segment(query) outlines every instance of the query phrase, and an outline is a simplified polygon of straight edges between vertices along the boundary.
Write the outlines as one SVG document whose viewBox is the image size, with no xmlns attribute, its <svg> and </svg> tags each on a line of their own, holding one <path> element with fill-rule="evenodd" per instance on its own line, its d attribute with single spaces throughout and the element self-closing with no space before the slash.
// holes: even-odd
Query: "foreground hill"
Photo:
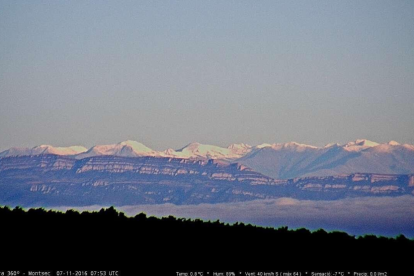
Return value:
<svg viewBox="0 0 414 276">
<path fill-rule="evenodd" d="M 302 199 L 335 199 L 358 196 L 390 196 L 413 195 L 414 187 L 414 175 L 355 174 L 324 177 L 309 177 L 284 180 L 275 180 L 238 163 L 229 163 L 218 160 L 196 160 L 175 158 L 98 156 L 85 158 L 79 160 L 65 156 L 42 154 L 44 155 L 8 157 L 0 159 L 0 203 L 15 206 L 58 206 L 115 205 L 158 204 L 162 203 L 189 204 L 235 202 L 259 199 L 270 199 L 284 197 L 290 197 Z"/>
<path fill-rule="evenodd" d="M 312 233 L 305 229 L 293 231 L 286 228 L 273 229 L 241 224 L 230 225 L 217 222 L 193 221 L 171 217 L 159 219 L 142 214 L 129 218 L 111 208 L 92 213 L 69 211 L 63 213 L 38 209 L 31 209 L 27 212 L 19 208 L 12 210 L 2 207 L 0 211 L 0 222 L 3 227 L 2 236 L 16 243 L 3 246 L 1 252 L 0 270 L 10 269 L 77 270 L 87 269 L 100 270 L 121 270 L 121 275 L 177 275 L 177 271 L 202 271 L 206 274 L 221 270 L 234 271 L 238 275 L 242 270 L 281 271 L 346 271 L 355 276 L 354 271 L 368 275 L 372 272 L 385 272 L 387 276 L 393 275 L 404 276 L 414 272 L 411 253 L 414 249 L 414 241 L 401 236 L 392 239 L 369 236 L 356 238 L 340 232 L 328 233 L 321 230 Z"/>
</svg>

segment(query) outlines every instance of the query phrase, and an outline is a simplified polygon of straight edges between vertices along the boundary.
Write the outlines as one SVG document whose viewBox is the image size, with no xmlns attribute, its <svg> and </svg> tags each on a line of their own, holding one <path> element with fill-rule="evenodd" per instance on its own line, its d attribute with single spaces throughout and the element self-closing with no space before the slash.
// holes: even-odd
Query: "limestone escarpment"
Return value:
<svg viewBox="0 0 414 276">
<path fill-rule="evenodd" d="M 9 157 L 0 159 L 0 204 L 6 204 L 27 206 L 72 205 L 122 205 L 167 203 L 182 204 L 217 203 L 288 197 L 307 199 L 335 199 L 353 196 L 373 196 L 413 194 L 413 175 L 390 175 L 361 173 L 346 175 L 296 178 L 285 180 L 276 180 L 254 171 L 247 167 L 237 163 L 230 163 L 214 160 L 199 160 L 159 157 L 137 157 L 99 156 L 84 158 L 79 160 L 65 156 L 49 155 Z"/>
</svg>

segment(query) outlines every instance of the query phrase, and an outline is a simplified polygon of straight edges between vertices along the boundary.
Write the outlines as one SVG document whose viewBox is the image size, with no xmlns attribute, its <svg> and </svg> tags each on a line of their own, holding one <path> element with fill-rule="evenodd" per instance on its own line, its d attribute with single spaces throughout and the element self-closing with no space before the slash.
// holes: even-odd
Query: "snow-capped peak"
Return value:
<svg viewBox="0 0 414 276">
<path fill-rule="evenodd" d="M 181 158 L 192 159 L 210 159 L 233 160 L 239 158 L 243 156 L 250 151 L 252 147 L 249 145 L 241 143 L 242 144 L 233 144 L 226 148 L 221 147 L 212 145 L 197 143 L 199 142 L 193 142 L 180 149 L 176 150 L 171 149 L 171 148 L 159 153 L 163 157 Z"/>
<path fill-rule="evenodd" d="M 344 145 L 344 149 L 348 151 L 360 151 L 368 148 L 375 147 L 381 144 L 365 139 L 357 139 L 356 141 L 352 142 L 350 142 Z"/>
<path fill-rule="evenodd" d="M 379 143 L 375 142 L 365 139 L 358 139 L 354 142 L 356 146 L 357 145 L 362 146 L 373 147 L 379 145 Z"/>
<path fill-rule="evenodd" d="M 287 147 L 304 148 L 309 148 L 316 149 L 317 147 L 315 146 L 304 144 L 299 143 L 295 142 L 288 142 L 290 143 L 286 143 L 282 146 Z"/>
<path fill-rule="evenodd" d="M 176 151 L 175 153 L 177 157 L 198 158 L 221 159 L 225 159 L 231 153 L 230 149 L 223 148 L 218 146 L 203 144 L 197 143 L 199 142 L 195 142 L 189 144 L 183 148 Z"/>
<path fill-rule="evenodd" d="M 326 148 L 338 147 L 341 145 L 338 143 L 330 143 L 328 144 L 327 144 L 323 147 Z"/>
<path fill-rule="evenodd" d="M 46 149 L 50 151 L 48 152 L 53 154 L 60 155 L 75 155 L 87 151 L 87 148 L 86 148 L 82 146 L 78 146 L 62 147 L 54 147 L 51 146 Z"/>
<path fill-rule="evenodd" d="M 147 147 L 141 143 L 140 143 L 136 141 L 130 140 L 126 140 L 128 141 L 121 142 L 117 145 L 122 146 L 126 146 L 131 148 L 137 153 L 149 152 L 153 152 L 153 150 Z"/>
<path fill-rule="evenodd" d="M 254 147 L 257 149 L 261 149 L 263 148 L 272 147 L 274 145 L 275 145 L 277 144 L 273 144 L 273 145 L 268 143 L 262 143 L 264 144 L 260 144 Z"/>
<path fill-rule="evenodd" d="M 0 157 L 17 156 L 23 156 L 38 155 L 45 154 L 66 155 L 74 155 L 82 153 L 87 151 L 86 147 L 80 146 L 60 147 L 56 147 L 49 145 L 41 145 L 31 148 L 18 148 L 14 147 L 0 153 Z"/>
<path fill-rule="evenodd" d="M 317 149 L 317 147 L 305 144 L 301 144 L 296 142 L 289 142 L 287 143 L 278 143 L 270 144 L 266 143 L 258 145 L 254 148 L 258 149 L 267 148 L 271 148 L 275 150 L 288 149 L 290 149 L 300 151 L 308 149 Z"/>
<path fill-rule="evenodd" d="M 389 140 L 388 145 L 393 146 L 397 146 L 401 144 L 393 140 L 391 141 L 390 142 Z"/>
<path fill-rule="evenodd" d="M 86 152 L 78 155 L 77 158 L 82 158 L 94 156 L 105 155 L 111 155 L 127 157 L 148 156 L 159 156 L 159 153 L 147 147 L 141 143 L 130 140 L 125 141 L 117 144 L 102 145 L 98 145 L 94 146 Z"/>
</svg>

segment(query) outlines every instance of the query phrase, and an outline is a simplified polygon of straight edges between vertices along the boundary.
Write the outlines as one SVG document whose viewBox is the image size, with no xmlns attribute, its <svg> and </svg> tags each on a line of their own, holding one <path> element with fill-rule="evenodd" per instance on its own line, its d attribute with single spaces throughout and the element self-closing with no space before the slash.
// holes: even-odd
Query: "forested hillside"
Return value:
<svg viewBox="0 0 414 276">
<path fill-rule="evenodd" d="M 204 271 L 223 270 L 242 271 L 259 269 L 273 271 L 291 270 L 303 271 L 307 270 L 386 271 L 388 275 L 410 275 L 405 273 L 413 272 L 412 257 L 414 241 L 401 236 L 392 239 L 372 236 L 355 237 L 339 232 L 328 233 L 323 230 L 312 232 L 305 229 L 291 230 L 285 227 L 277 229 L 259 227 L 237 223 L 233 225 L 225 224 L 218 221 L 210 222 L 169 217 L 162 218 L 148 217 L 142 213 L 132 217 L 128 217 L 112 208 L 102 209 L 98 212 L 79 212 L 71 210 L 65 213 L 40 209 L 31 209 L 26 211 L 18 207 L 13 210 L 3 206 L 0 210 L 0 222 L 3 241 L 2 250 L 2 260 L 0 270 L 29 268 L 34 269 L 92 269 L 96 270 L 113 269 L 122 271 L 123 275 L 176 275 L 176 271 Z"/>
</svg>

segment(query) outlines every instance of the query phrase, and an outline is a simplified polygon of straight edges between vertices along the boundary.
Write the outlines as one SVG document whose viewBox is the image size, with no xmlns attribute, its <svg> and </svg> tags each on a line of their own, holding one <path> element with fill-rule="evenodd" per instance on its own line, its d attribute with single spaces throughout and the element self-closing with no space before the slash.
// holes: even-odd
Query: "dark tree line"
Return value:
<svg viewBox="0 0 414 276">
<path fill-rule="evenodd" d="M 175 275 L 178 270 L 192 271 L 197 270 L 273 270 L 301 270 L 325 271 L 330 270 L 387 271 L 389 275 L 413 275 L 414 241 L 401 236 L 390 238 L 372 236 L 354 237 L 342 232 L 327 232 L 323 230 L 312 232 L 306 229 L 290 230 L 286 227 L 276 229 L 260 227 L 238 223 L 231 225 L 225 223 L 177 218 L 171 216 L 162 218 L 149 217 L 142 213 L 132 217 L 116 211 L 113 207 L 95 212 L 80 212 L 69 210 L 64 213 L 52 210 L 36 209 L 24 210 L 18 207 L 11 209 L 7 207 L 0 207 L 0 222 L 2 242 L 1 251 L 0 270 L 5 269 L 114 269 L 123 271 L 123 275 Z"/>
</svg>

